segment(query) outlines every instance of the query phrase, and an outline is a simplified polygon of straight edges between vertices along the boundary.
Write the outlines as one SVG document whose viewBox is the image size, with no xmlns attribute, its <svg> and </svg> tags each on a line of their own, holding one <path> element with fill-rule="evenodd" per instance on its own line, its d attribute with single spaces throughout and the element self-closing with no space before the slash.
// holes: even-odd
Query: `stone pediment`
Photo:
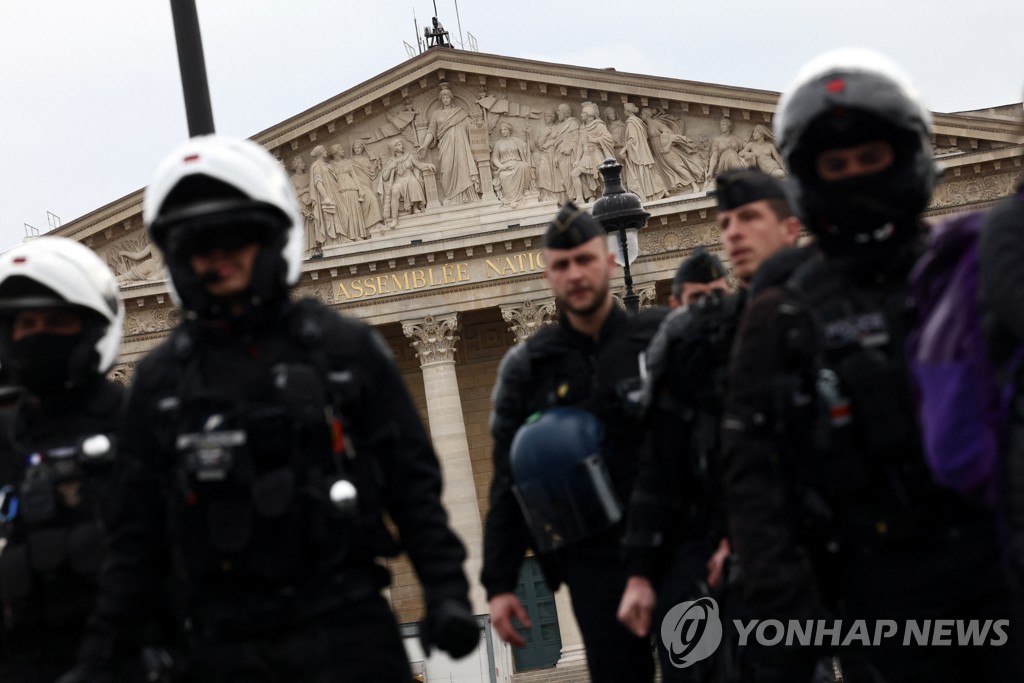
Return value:
<svg viewBox="0 0 1024 683">
<path fill-rule="evenodd" d="M 488 262 L 496 253 L 528 264 L 537 246 L 526 242 L 539 235 L 560 202 L 570 197 L 585 204 L 601 193 L 594 166 L 608 155 L 624 160 L 626 185 L 641 196 L 653 217 L 641 250 L 654 246 L 686 248 L 693 226 L 714 221 L 714 201 L 706 195 L 709 177 L 728 168 L 749 164 L 782 175 L 771 130 L 778 93 L 653 76 L 554 64 L 448 49 L 432 49 L 254 136 L 276 156 L 288 170 L 303 207 L 307 240 L 303 281 L 323 299 L 354 307 L 388 298 L 424 296 L 432 290 L 483 287 L 496 276 Z M 935 155 L 946 168 L 946 184 L 938 190 L 933 206 L 939 214 L 1007 195 L 1021 163 L 1019 120 L 983 111 L 935 115 Z M 127 298 L 168 306 L 162 266 L 141 228 L 141 190 L 63 226 L 57 233 L 82 240 L 97 251 L 118 275 Z M 516 275 L 503 262 L 501 277 Z M 376 278 L 387 272 L 385 293 Z M 449 261 L 454 270 L 437 269 Z"/>
</svg>

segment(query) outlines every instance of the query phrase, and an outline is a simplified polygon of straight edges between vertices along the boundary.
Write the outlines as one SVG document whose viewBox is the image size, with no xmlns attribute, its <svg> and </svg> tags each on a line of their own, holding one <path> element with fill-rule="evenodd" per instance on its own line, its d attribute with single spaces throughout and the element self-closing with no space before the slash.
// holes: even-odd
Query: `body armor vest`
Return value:
<svg viewBox="0 0 1024 683">
<path fill-rule="evenodd" d="M 2 456 L 10 459 L 5 468 L 10 482 L 0 490 L 0 517 L 5 531 L 6 545 L 0 553 L 0 599 L 4 605 L 6 630 L 19 632 L 27 627 L 48 628 L 67 625 L 69 621 L 85 618 L 92 609 L 95 581 L 103 556 L 101 519 L 106 505 L 110 504 L 108 483 L 114 452 L 111 438 L 104 434 L 55 436 L 43 439 L 33 448 L 20 444 L 13 436 L 12 421 L 19 420 L 17 408 L 10 410 L 0 421 L 6 447 Z"/>
<path fill-rule="evenodd" d="M 164 425 L 164 449 L 174 457 L 173 478 L 169 488 L 169 524 L 179 572 L 190 580 L 255 584 L 283 588 L 334 575 L 344 566 L 380 555 L 394 555 L 397 551 L 380 518 L 379 488 L 367 473 L 371 458 L 357 458 L 343 427 L 347 389 L 354 380 L 353 372 L 329 372 L 316 347 L 300 342 L 288 345 L 287 361 L 252 371 L 244 388 L 211 386 L 192 366 L 198 357 L 188 342 L 184 343 L 182 380 L 177 395 L 163 399 L 157 405 Z M 316 321 L 299 309 L 298 322 L 316 325 Z"/>
<path fill-rule="evenodd" d="M 796 475 L 813 494 L 806 503 L 826 518 L 839 538 L 856 542 L 896 540 L 922 532 L 936 510 L 940 491 L 933 483 L 923 455 L 903 353 L 907 311 L 905 289 L 866 290 L 854 287 L 820 260 L 811 260 L 799 267 L 786 284 L 796 301 L 784 314 L 802 310 L 811 315 L 815 331 L 795 326 L 786 339 L 786 353 L 795 358 L 798 376 L 787 377 L 780 388 L 785 396 L 788 435 L 803 435 Z"/>
</svg>

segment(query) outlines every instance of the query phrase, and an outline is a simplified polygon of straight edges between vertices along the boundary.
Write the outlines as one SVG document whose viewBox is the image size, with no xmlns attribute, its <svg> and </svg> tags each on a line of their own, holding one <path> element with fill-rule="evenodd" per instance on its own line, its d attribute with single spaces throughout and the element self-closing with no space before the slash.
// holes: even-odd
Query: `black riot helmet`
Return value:
<svg viewBox="0 0 1024 683">
<path fill-rule="evenodd" d="M 519 502 L 537 552 L 549 552 L 602 532 L 619 521 L 623 513 L 603 457 L 604 426 L 592 413 L 576 407 L 557 406 L 531 416 L 517 432 L 511 444 L 509 460 L 514 485 L 513 490 Z"/>
<path fill-rule="evenodd" d="M 932 157 L 932 116 L 901 69 L 884 57 L 868 50 L 848 49 L 828 53 L 809 62 L 780 100 L 775 126 L 779 148 L 795 181 L 795 207 L 804 225 L 815 235 L 825 252 L 873 249 L 912 238 L 919 230 L 919 215 L 927 207 L 938 173 Z M 817 172 L 817 159 L 823 151 L 857 147 L 877 140 L 891 144 L 894 156 L 891 165 L 875 173 L 825 182 Z"/>
</svg>

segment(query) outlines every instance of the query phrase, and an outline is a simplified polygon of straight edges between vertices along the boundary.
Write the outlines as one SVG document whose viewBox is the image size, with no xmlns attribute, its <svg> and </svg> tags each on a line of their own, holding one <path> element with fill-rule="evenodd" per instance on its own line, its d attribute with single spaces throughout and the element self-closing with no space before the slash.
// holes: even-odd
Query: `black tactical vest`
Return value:
<svg viewBox="0 0 1024 683">
<path fill-rule="evenodd" d="M 857 543 L 899 541 L 941 523 L 950 495 L 934 485 L 923 454 L 903 348 L 909 313 L 906 288 L 901 285 L 872 289 L 854 286 L 835 268 L 818 259 L 810 259 L 797 268 L 785 285 L 793 300 L 782 308 L 783 316 L 808 313 L 813 321 L 813 332 L 796 324 L 786 339 L 785 353 L 796 360 L 794 375 L 779 382 L 787 415 L 785 433 L 803 440 L 796 475 L 814 495 L 817 512 L 828 516 L 838 537 Z"/>
<path fill-rule="evenodd" d="M 120 397 L 120 387 L 105 387 L 89 400 L 106 412 L 86 415 L 63 415 L 54 419 L 39 419 L 40 424 L 27 428 L 23 418 L 29 411 L 20 405 L 8 408 L 0 418 L 0 456 L 4 461 L 0 508 L 6 543 L 0 555 L 0 597 L 5 611 L 5 630 L 18 634 L 33 629 L 64 629 L 83 622 L 93 607 L 96 577 L 103 557 L 102 523 L 112 504 L 111 478 L 115 451 L 111 432 Z M 82 406 L 68 406 L 68 410 L 83 410 Z"/>
<path fill-rule="evenodd" d="M 169 486 L 169 525 L 179 573 L 192 581 L 236 584 L 251 582 L 261 586 L 284 588 L 331 576 L 356 555 L 380 554 L 381 549 L 367 550 L 362 527 L 381 523 L 373 488 L 362 475 L 358 483 L 359 512 L 341 510 L 331 499 L 332 486 L 341 479 L 352 479 L 358 461 L 345 434 L 346 388 L 352 373 L 330 372 L 319 348 L 317 320 L 299 305 L 289 323 L 293 329 L 272 361 L 249 363 L 234 381 L 213 383 L 203 371 L 203 354 L 181 328 L 175 334 L 181 373 L 177 396 L 164 397 L 158 404 L 165 451 L 173 457 L 173 480 Z"/>
</svg>

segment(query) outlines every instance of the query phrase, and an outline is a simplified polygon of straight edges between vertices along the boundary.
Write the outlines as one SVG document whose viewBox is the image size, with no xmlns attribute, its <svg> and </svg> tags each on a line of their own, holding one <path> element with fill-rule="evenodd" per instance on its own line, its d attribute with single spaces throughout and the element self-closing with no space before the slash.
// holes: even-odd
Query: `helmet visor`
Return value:
<svg viewBox="0 0 1024 683">
<path fill-rule="evenodd" d="M 258 207 L 234 209 L 183 217 L 165 228 L 165 247 L 168 258 L 175 261 L 187 260 L 193 256 L 207 254 L 218 250 L 231 251 L 250 244 L 268 245 L 284 236 L 282 221 L 278 215 Z"/>
</svg>

